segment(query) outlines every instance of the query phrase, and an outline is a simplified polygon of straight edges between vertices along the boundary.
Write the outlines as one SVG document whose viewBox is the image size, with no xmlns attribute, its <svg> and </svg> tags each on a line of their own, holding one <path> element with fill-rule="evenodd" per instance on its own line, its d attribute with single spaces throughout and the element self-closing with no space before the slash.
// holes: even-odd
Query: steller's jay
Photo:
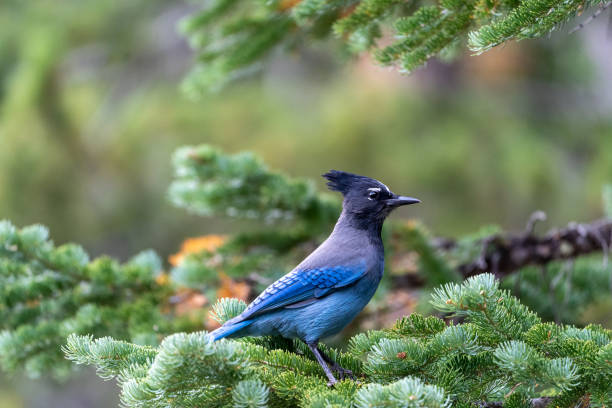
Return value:
<svg viewBox="0 0 612 408">
<path fill-rule="evenodd" d="M 313 252 L 290 272 L 272 284 L 253 301 L 242 313 L 211 333 L 214 341 L 227 337 L 260 336 L 282 336 L 286 338 L 298 338 L 307 344 L 328 377 L 330 386 L 336 383 L 332 370 L 338 373 L 340 379 L 353 374 L 342 368 L 318 348 L 319 339 L 339 333 L 365 307 L 375 292 L 383 275 L 384 263 L 384 251 L 381 233 L 383 222 L 393 209 L 403 205 L 419 203 L 418 199 L 396 195 L 384 184 L 374 179 L 345 172 L 332 170 L 322 176 L 327 179 L 330 190 L 342 192 L 344 198 L 342 212 L 330 236 Z"/>
</svg>

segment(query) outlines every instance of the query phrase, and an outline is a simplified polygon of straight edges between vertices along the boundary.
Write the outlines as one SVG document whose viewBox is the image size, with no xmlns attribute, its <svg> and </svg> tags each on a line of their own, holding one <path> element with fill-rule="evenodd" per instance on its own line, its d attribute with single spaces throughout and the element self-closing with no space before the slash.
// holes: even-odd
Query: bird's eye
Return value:
<svg viewBox="0 0 612 408">
<path fill-rule="evenodd" d="M 369 199 L 372 200 L 376 200 L 379 196 L 379 192 L 377 191 L 369 191 L 368 196 Z"/>
</svg>

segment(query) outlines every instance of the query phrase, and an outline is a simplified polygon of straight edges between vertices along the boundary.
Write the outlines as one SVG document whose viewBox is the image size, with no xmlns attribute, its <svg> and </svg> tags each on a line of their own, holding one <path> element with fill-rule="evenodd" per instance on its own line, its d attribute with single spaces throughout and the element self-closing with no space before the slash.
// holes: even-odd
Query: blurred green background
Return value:
<svg viewBox="0 0 612 408">
<path fill-rule="evenodd" d="M 532 211 L 542 209 L 550 216 L 545 227 L 565 225 L 568 221 L 588 221 L 601 216 L 601 185 L 612 180 L 612 42 L 607 16 L 570 36 L 565 29 L 544 40 L 508 45 L 478 57 L 461 56 L 451 62 L 434 62 L 409 77 L 376 66 L 368 55 L 347 62 L 336 56 L 335 44 L 319 43 L 284 54 L 274 54 L 260 75 L 192 101 L 179 88 L 194 56 L 176 29 L 177 22 L 200 5 L 192 2 L 151 0 L 113 1 L 4 1 L 0 6 L 0 216 L 21 226 L 39 222 L 49 226 L 56 243 L 79 242 L 93 255 L 106 253 L 123 259 L 149 246 L 165 256 L 176 251 L 184 237 L 251 228 L 252 224 L 237 221 L 202 219 L 170 206 L 165 193 L 171 177 L 170 154 L 183 144 L 211 143 L 231 152 L 250 149 L 272 166 L 293 175 L 312 177 L 324 188 L 318 176 L 330 167 L 379 177 L 396 191 L 422 198 L 424 205 L 403 210 L 394 217 L 420 217 L 436 234 L 451 236 L 469 232 L 486 223 L 497 223 L 511 230 L 521 230 Z M 100 382 L 89 372 L 67 384 L 0 378 L 0 407 L 117 407 L 115 385 Z"/>
</svg>

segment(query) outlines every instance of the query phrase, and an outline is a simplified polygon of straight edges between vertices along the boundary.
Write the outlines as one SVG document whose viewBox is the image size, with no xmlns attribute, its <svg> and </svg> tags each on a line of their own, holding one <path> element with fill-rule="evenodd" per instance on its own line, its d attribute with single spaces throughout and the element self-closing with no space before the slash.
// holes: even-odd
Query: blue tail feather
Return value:
<svg viewBox="0 0 612 408">
<path fill-rule="evenodd" d="M 254 320 L 247 320 L 236 323 L 228 325 L 224 325 L 210 333 L 214 341 L 216 341 L 231 335 L 243 328 L 251 324 Z"/>
</svg>

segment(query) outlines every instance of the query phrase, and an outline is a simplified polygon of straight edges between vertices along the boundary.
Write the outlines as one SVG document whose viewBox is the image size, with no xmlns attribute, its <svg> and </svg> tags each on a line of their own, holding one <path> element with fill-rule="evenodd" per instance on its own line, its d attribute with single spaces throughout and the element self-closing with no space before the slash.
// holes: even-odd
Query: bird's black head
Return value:
<svg viewBox="0 0 612 408">
<path fill-rule="evenodd" d="M 383 221 L 392 210 L 400 206 L 419 203 L 418 199 L 395 194 L 385 185 L 379 181 L 371 178 L 350 173 L 335 170 L 331 170 L 322 176 L 328 180 L 327 186 L 333 191 L 339 191 L 344 195 L 343 208 L 345 212 L 370 221 Z"/>
</svg>

